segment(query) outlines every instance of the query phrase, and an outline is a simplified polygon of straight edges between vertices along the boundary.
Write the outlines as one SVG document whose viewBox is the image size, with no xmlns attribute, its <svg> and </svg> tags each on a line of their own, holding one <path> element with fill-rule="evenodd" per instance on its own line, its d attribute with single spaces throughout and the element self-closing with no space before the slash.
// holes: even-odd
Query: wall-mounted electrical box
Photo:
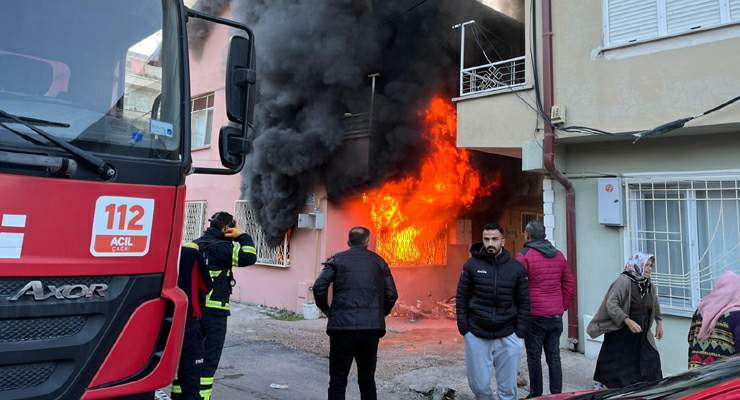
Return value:
<svg viewBox="0 0 740 400">
<path fill-rule="evenodd" d="M 550 118 L 550 122 L 555 125 L 560 125 L 565 123 L 566 117 L 566 113 L 565 106 L 553 105 L 551 108 Z"/>
<path fill-rule="evenodd" d="M 313 213 L 299 213 L 298 218 L 297 228 L 310 229 L 315 229 L 320 230 L 325 227 L 325 214 L 321 212 L 317 212 Z"/>
<path fill-rule="evenodd" d="M 544 170 L 543 149 L 543 145 L 542 140 L 536 139 L 526 142 L 522 147 L 522 171 L 528 171 L 539 172 Z"/>
<path fill-rule="evenodd" d="M 599 178 L 598 183 L 598 219 L 600 224 L 611 226 L 624 226 L 625 203 L 622 182 L 621 178 Z"/>
</svg>

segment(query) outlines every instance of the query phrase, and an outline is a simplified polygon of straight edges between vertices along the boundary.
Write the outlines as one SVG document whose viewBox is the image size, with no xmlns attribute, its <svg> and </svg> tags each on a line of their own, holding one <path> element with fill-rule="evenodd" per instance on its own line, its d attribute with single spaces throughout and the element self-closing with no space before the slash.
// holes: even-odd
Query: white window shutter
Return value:
<svg viewBox="0 0 740 400">
<path fill-rule="evenodd" d="M 734 22 L 740 22 L 740 0 L 729 0 L 730 14 L 730 20 Z"/>
<path fill-rule="evenodd" d="M 701 28 L 718 25 L 721 23 L 721 13 L 720 0 L 665 0 L 666 4 L 666 19 L 667 33 L 668 35 L 686 32 Z"/>
<path fill-rule="evenodd" d="M 606 26 L 605 37 L 606 46 L 613 46 L 658 37 L 659 33 L 659 25 L 657 0 L 605 0 L 604 4 L 606 8 L 605 22 Z"/>
</svg>

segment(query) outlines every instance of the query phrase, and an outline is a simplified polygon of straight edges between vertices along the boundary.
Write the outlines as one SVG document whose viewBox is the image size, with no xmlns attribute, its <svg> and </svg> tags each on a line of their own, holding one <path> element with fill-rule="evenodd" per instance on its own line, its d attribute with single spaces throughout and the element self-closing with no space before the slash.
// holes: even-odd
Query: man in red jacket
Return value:
<svg viewBox="0 0 740 400">
<path fill-rule="evenodd" d="M 529 289 L 531 305 L 530 327 L 525 338 L 530 384 L 530 393 L 527 398 L 540 397 L 543 393 L 541 358 L 543 347 L 549 371 L 550 393 L 555 394 L 562 392 L 562 374 L 559 350 L 559 342 L 563 329 L 562 315 L 568 308 L 573 299 L 575 287 L 573 275 L 565 258 L 545 237 L 545 227 L 540 221 L 533 221 L 528 223 L 525 229 L 526 242 L 523 250 L 515 257 L 525 268 L 529 277 Z"/>
</svg>

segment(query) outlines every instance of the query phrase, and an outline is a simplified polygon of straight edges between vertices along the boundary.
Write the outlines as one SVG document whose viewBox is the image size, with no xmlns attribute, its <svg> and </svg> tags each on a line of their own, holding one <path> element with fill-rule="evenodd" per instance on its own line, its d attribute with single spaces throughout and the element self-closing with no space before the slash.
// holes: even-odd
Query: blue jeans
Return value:
<svg viewBox="0 0 740 400">
<path fill-rule="evenodd" d="M 503 338 L 495 339 L 482 339 L 468 332 L 464 337 L 465 343 L 465 355 L 468 383 L 477 400 L 494 400 L 493 393 L 491 386 L 492 368 L 495 368 L 498 400 L 517 400 L 517 375 L 520 359 L 524 350 L 524 343 L 522 339 L 513 334 Z"/>
</svg>

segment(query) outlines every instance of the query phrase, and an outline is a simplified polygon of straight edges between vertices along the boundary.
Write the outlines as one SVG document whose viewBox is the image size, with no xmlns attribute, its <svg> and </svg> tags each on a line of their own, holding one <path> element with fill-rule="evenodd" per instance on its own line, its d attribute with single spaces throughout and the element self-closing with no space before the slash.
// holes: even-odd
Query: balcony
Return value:
<svg viewBox="0 0 740 400">
<path fill-rule="evenodd" d="M 526 82 L 526 61 L 525 56 L 521 56 L 505 60 L 477 66 L 461 69 L 460 74 L 460 97 L 477 94 L 490 93 L 494 93 L 504 91 L 510 91 L 524 86 Z"/>
</svg>

